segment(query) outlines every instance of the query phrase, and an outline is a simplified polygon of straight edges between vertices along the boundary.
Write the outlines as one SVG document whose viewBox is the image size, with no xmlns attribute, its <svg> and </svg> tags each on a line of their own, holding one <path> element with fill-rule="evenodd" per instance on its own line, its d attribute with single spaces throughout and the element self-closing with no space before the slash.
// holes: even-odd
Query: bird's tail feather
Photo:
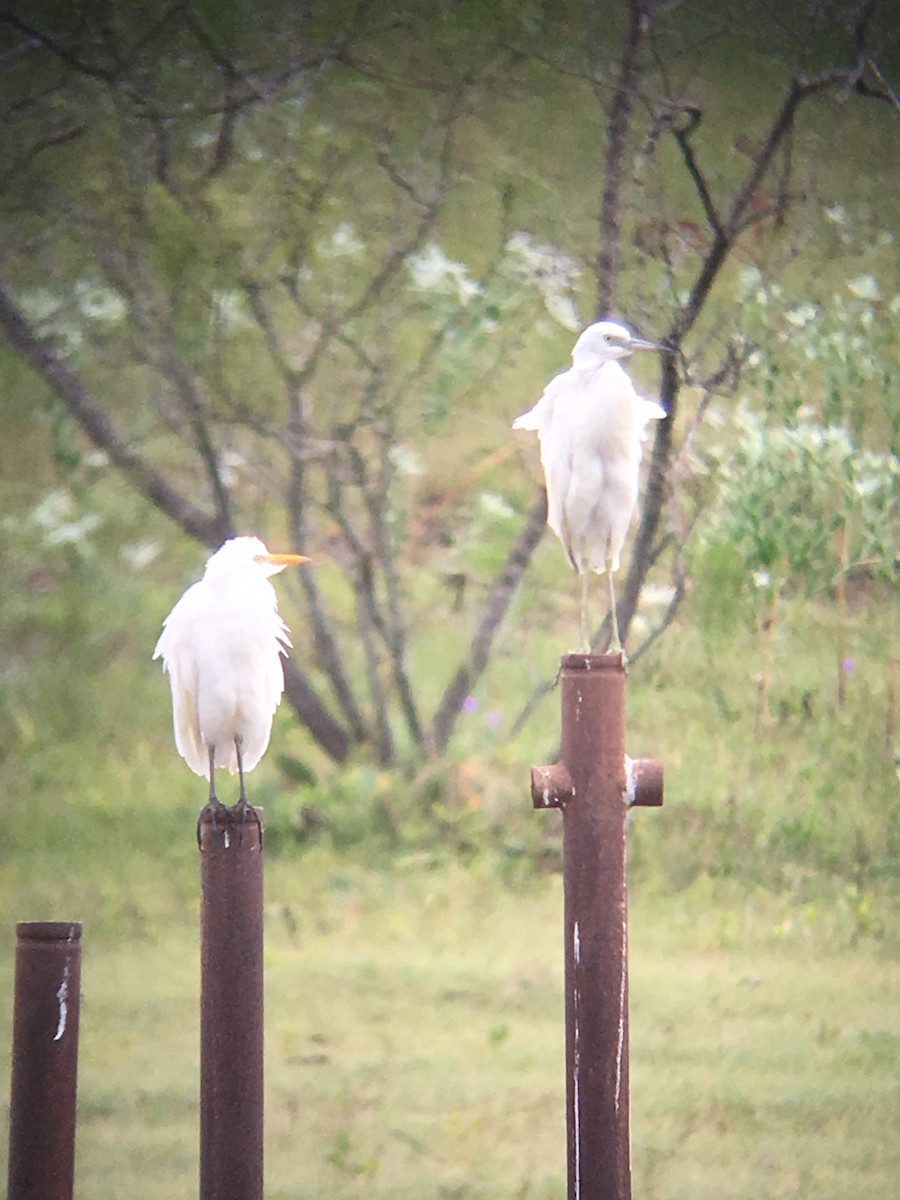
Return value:
<svg viewBox="0 0 900 1200">
<path fill-rule="evenodd" d="M 512 427 L 515 430 L 528 430 L 535 431 L 539 429 L 539 423 L 535 415 L 534 410 L 530 410 L 520 416 L 513 422 Z"/>
</svg>

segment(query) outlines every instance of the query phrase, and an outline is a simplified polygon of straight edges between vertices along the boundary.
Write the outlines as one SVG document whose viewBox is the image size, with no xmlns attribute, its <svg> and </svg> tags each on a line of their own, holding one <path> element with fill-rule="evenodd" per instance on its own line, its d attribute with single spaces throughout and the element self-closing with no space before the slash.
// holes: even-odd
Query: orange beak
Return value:
<svg viewBox="0 0 900 1200">
<path fill-rule="evenodd" d="M 274 565 L 286 565 L 313 561 L 308 556 L 292 553 L 271 553 L 257 556 L 257 561 L 269 562 Z"/>
</svg>

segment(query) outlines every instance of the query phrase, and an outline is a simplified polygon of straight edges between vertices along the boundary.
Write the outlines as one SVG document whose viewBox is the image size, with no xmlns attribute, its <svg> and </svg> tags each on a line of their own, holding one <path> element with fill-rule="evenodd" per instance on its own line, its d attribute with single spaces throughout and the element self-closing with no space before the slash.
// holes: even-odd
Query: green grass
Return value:
<svg viewBox="0 0 900 1200">
<path fill-rule="evenodd" d="M 838 1197 L 894 1198 L 898 1165 L 894 1124 L 900 1093 L 900 942 L 896 927 L 898 808 L 895 764 L 889 755 L 891 606 L 870 596 L 853 608 L 842 631 L 829 605 L 789 604 L 777 635 L 770 725 L 755 735 L 759 654 L 753 635 L 736 624 L 717 641 L 700 635 L 691 604 L 665 641 L 631 671 L 627 694 L 629 751 L 665 762 L 665 808 L 637 813 L 630 833 L 633 1194 L 646 1200 Z M 558 735 L 558 693 L 552 693 L 519 739 L 506 741 L 512 709 L 556 663 L 572 614 L 564 613 L 522 652 L 512 632 L 448 763 L 423 766 L 411 780 L 356 762 L 338 772 L 307 756 L 305 739 L 282 712 L 271 752 L 251 777 L 252 795 L 267 809 L 267 1195 L 271 1197 L 562 1197 L 565 1181 L 561 904 L 558 815 L 531 812 L 526 791 L 528 763 L 546 760 Z M 170 747 L 166 684 L 130 645 L 84 688 L 72 738 L 53 741 L 36 725 L 7 765 L 8 842 L 0 868 L 0 1028 L 9 1029 L 14 919 L 81 919 L 85 922 L 77 1189 L 84 1196 L 178 1197 L 196 1194 L 198 1054 L 198 877 L 193 827 L 202 788 Z M 318 783 L 292 789 L 277 763 L 284 752 L 308 759 Z M 838 706 L 835 668 L 839 631 L 855 667 Z M 301 804 L 316 808 L 326 825 L 302 838 L 296 817 Z M 2 1039 L 0 1077 L 7 1078 L 9 1045 Z M 142 614 L 130 637 L 148 642 Z M 484 720 L 491 708 L 503 709 L 499 728 Z"/>
<path fill-rule="evenodd" d="M 897 772 L 883 745 L 891 713 L 887 669 L 892 623 L 891 607 L 867 599 L 848 619 L 842 642 L 855 664 L 842 710 L 836 700 L 836 614 L 825 605 L 788 608 L 776 644 L 771 727 L 755 737 L 757 647 L 737 626 L 720 643 L 700 637 L 689 607 L 661 647 L 632 670 L 627 693 L 629 751 L 661 758 L 667 771 L 666 807 L 637 814 L 631 832 L 632 1104 L 635 1195 L 646 1198 L 894 1197 L 899 1165 L 893 1129 L 900 1093 L 900 942 L 896 934 Z M 504 742 L 510 704 L 554 666 L 567 614 L 520 656 L 512 636 L 450 763 L 423 769 L 411 782 L 360 763 L 332 772 L 316 761 L 318 785 L 291 791 L 277 766 L 278 753 L 304 754 L 305 741 L 283 713 L 271 753 L 252 777 L 253 796 L 266 804 L 271 834 L 267 882 L 267 1195 L 271 1197 L 562 1197 L 565 1177 L 560 878 L 540 868 L 557 861 L 559 819 L 530 811 L 526 790 L 528 763 L 546 759 L 559 730 L 556 692 L 517 741 Z M 198 883 L 193 831 L 199 786 L 169 746 L 166 682 L 130 651 L 108 669 L 120 678 L 114 715 L 102 679 L 83 683 L 89 706 L 76 723 L 77 741 L 50 742 L 37 728 L 8 766 L 10 839 L 0 870 L 0 901 L 9 921 L 0 931 L 0 1027 L 9 1029 L 14 919 L 61 918 L 85 921 L 77 1188 L 83 1196 L 175 1197 L 196 1194 L 198 1054 Z M 294 816 L 300 804 L 312 804 L 328 821 L 325 830 L 299 843 Z M 494 730 L 484 713 L 502 705 L 505 725 Z M 114 735 L 123 720 L 137 731 L 128 744 Z M 798 698 L 811 693 L 811 716 Z"/>
<path fill-rule="evenodd" d="M 538 876 L 524 889 L 499 888 L 493 871 L 401 863 L 388 875 L 321 848 L 298 860 L 269 863 L 266 893 L 267 1196 L 274 1200 L 298 1197 L 562 1197 L 565 1177 L 560 881 Z M 632 1133 L 635 1195 L 646 1198 L 865 1197 L 893 1198 L 900 1159 L 893 1128 L 900 1095 L 900 963 L 871 938 L 836 952 L 828 931 L 786 926 L 782 907 L 765 893 L 749 900 L 744 889 L 713 882 L 671 898 L 635 888 L 631 906 Z M 97 1200 L 124 1195 L 166 1198 L 196 1194 L 198 980 L 195 902 L 190 901 L 178 921 L 130 941 L 85 932 L 78 1144 L 78 1192 Z M 0 969 L 4 1010 L 11 992 L 8 945 Z M 642 813 L 640 820 L 661 821 L 664 813 Z"/>
</svg>

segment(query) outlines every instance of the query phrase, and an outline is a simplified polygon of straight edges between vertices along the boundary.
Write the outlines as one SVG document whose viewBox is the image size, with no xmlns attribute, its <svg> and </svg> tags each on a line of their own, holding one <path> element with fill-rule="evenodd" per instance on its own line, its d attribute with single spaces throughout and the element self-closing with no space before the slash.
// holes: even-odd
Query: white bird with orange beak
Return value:
<svg viewBox="0 0 900 1200">
<path fill-rule="evenodd" d="M 274 715 L 284 690 L 283 656 L 291 644 L 288 630 L 278 611 L 277 597 L 269 578 L 289 564 L 309 561 L 305 555 L 271 553 L 257 537 L 236 537 L 225 542 L 209 559 L 202 579 L 187 589 L 165 620 L 154 653 L 170 676 L 176 749 L 195 773 L 209 779 L 209 797 L 199 821 L 211 810 L 214 823 L 227 825 L 237 817 L 242 825 L 248 814 L 259 824 L 259 816 L 246 797 L 245 774 L 255 767 L 268 747 Z M 215 791 L 215 766 L 226 766 L 240 777 L 239 799 L 231 808 L 221 803 Z"/>
</svg>

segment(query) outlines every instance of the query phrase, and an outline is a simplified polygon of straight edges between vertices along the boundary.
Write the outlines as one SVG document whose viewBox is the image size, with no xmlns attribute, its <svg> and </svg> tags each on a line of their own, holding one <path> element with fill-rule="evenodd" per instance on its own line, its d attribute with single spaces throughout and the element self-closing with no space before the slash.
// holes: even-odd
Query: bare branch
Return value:
<svg viewBox="0 0 900 1200">
<path fill-rule="evenodd" d="M 38 336 L 20 310 L 7 287 L 0 280 L 0 328 L 11 348 L 29 363 L 95 446 L 107 454 L 110 461 L 138 492 L 189 535 L 213 549 L 236 532 L 223 512 L 208 513 L 197 507 L 142 455 L 130 445 L 104 412 L 91 400 L 81 382 L 50 342 Z M 295 664 L 288 661 L 285 666 L 287 694 L 298 716 L 314 738 L 335 761 L 343 761 L 348 752 L 347 735 L 327 711 Z"/>
<path fill-rule="evenodd" d="M 678 127 L 673 120 L 671 127 L 671 131 L 680 149 L 688 173 L 693 181 L 709 225 L 717 237 L 726 237 L 722 221 L 711 195 L 704 175 L 699 166 L 690 142 L 690 137 L 702 118 L 702 110 L 699 105 L 684 106 L 682 111 L 690 119 L 685 127 Z"/>
<path fill-rule="evenodd" d="M 195 379 L 187 366 L 174 349 L 174 337 L 171 330 L 167 330 L 167 346 L 163 353 L 162 366 L 165 373 L 174 385 L 193 436 L 195 446 L 208 478 L 216 511 L 221 524 L 229 528 L 233 527 L 231 498 L 223 480 L 219 455 L 211 436 L 204 402 L 199 393 Z"/>
<path fill-rule="evenodd" d="M 445 691 L 432 723 L 429 740 L 435 752 L 441 753 L 446 749 L 466 697 L 478 681 L 489 660 L 494 640 L 520 581 L 544 532 L 547 514 L 546 493 L 542 492 L 540 500 L 533 507 L 524 526 L 487 598 L 465 661 L 460 666 Z"/>
<path fill-rule="evenodd" d="M 26 169 L 45 151 L 67 143 L 81 137 L 86 131 L 88 127 L 84 124 L 76 124 L 48 133 L 28 148 L 24 154 L 18 156 L 9 168 L 0 177 L 0 192 L 6 191 L 10 183 L 19 174 Z"/>
<path fill-rule="evenodd" d="M 393 765 L 395 758 L 395 746 L 388 714 L 389 710 L 385 691 L 381 679 L 379 656 L 376 650 L 374 632 L 374 590 L 371 578 L 371 559 L 359 563 L 362 573 L 361 585 L 356 588 L 355 596 L 357 616 L 357 630 L 362 644 L 372 705 L 375 735 L 375 750 L 378 763 L 383 766 Z"/>
<path fill-rule="evenodd" d="M 792 81 L 726 217 L 715 235 L 686 301 L 676 310 L 666 341 L 673 349 L 678 350 L 700 314 L 712 287 L 753 205 L 753 199 L 762 183 L 780 146 L 789 138 L 799 105 L 809 97 L 834 88 L 852 88 L 863 67 L 858 62 L 850 67 L 829 69 L 812 76 L 799 76 Z M 644 504 L 623 594 L 617 608 L 620 630 L 627 631 L 635 613 L 641 588 L 647 572 L 668 487 L 674 422 L 677 412 L 680 386 L 675 355 L 663 356 L 661 402 L 668 416 L 657 425 Z M 698 178 L 706 182 L 695 162 Z"/>
<path fill-rule="evenodd" d="M 38 39 L 32 36 L 24 36 L 22 40 L 10 46 L 0 54 L 0 69 L 4 69 L 15 61 L 40 45 Z M 2 14 L 0 14 L 0 20 L 4 20 Z"/>
<path fill-rule="evenodd" d="M 0 10 L 0 24 L 6 24 L 23 34 L 30 44 L 39 46 L 47 50 L 71 68 L 86 76 L 100 80 L 106 83 L 116 83 L 116 74 L 108 69 L 88 61 L 62 42 L 30 25 L 9 9 Z"/>
<path fill-rule="evenodd" d="M 158 98 L 143 89 L 139 73 L 129 74 L 130 61 L 124 61 L 107 28 L 103 32 L 110 63 L 94 60 L 55 36 L 31 24 L 7 7 L 0 10 L 0 25 L 5 24 L 22 34 L 28 48 L 38 47 L 51 54 L 75 73 L 103 84 L 125 96 L 135 107 L 135 118 L 153 122 L 159 130 L 184 117 L 223 117 L 214 161 L 227 158 L 234 117 L 239 111 L 271 102 L 299 78 L 332 62 L 341 61 L 348 52 L 357 14 L 353 14 L 342 33 L 330 44 L 303 50 L 285 67 L 267 79 L 255 79 L 241 72 L 203 26 L 186 0 L 177 0 L 154 22 L 141 39 L 129 48 L 129 59 L 133 61 L 158 39 L 170 36 L 176 17 L 184 13 L 187 27 L 225 78 L 224 97 L 221 105 L 188 100 L 174 106 L 163 106 Z M 166 158 L 160 146 L 158 160 Z M 365 5 L 357 5 L 360 13 Z"/>
<path fill-rule="evenodd" d="M 307 601 L 307 611 L 317 662 L 328 680 L 350 728 L 352 737 L 359 742 L 367 741 L 369 735 L 365 720 L 356 702 L 327 612 L 327 607 L 312 570 L 297 573 Z M 300 450 L 307 438 L 307 423 L 302 393 L 292 386 L 289 391 L 290 472 L 287 499 L 287 512 L 293 545 L 301 550 L 309 544 L 306 496 L 306 465 Z"/>
<path fill-rule="evenodd" d="M 214 178 L 227 168 L 233 160 L 235 147 L 235 135 L 240 107 L 237 101 L 237 74 L 227 63 L 220 67 L 224 96 L 223 109 L 215 142 L 215 147 L 211 162 L 205 173 L 205 179 L 210 180 Z"/>
<path fill-rule="evenodd" d="M 285 684 L 285 693 L 299 719 L 315 740 L 335 763 L 345 761 L 349 752 L 349 744 L 346 732 L 334 719 L 316 695 L 305 676 L 292 659 L 284 660 Z"/>
<path fill-rule="evenodd" d="M 680 608 L 685 595 L 686 583 L 683 569 L 677 581 L 671 598 L 665 612 L 660 620 L 643 642 L 629 655 L 629 665 L 634 666 L 652 647 L 672 624 Z"/>
<path fill-rule="evenodd" d="M 897 88 L 890 83 L 876 60 L 870 54 L 866 54 L 865 61 L 867 67 L 876 80 L 876 84 L 870 84 L 861 73 L 855 84 L 857 93 L 866 97 L 878 99 L 888 103 L 900 112 L 900 93 Z"/>
<path fill-rule="evenodd" d="M 0 281 L 0 326 L 10 346 L 29 363 L 56 396 L 93 444 L 107 453 L 111 462 L 125 475 L 133 486 L 186 532 L 210 547 L 216 547 L 234 531 L 223 512 L 208 513 L 197 507 L 139 453 L 127 441 L 102 410 L 93 403 L 77 376 L 48 340 L 39 337 L 15 302 L 9 289 Z"/>
<path fill-rule="evenodd" d="M 621 264 L 621 215 L 623 200 L 624 174 L 623 170 L 631 112 L 635 102 L 640 76 L 640 52 L 648 26 L 648 14 L 642 0 L 628 0 L 628 29 L 619 63 L 619 72 L 607 119 L 607 140 L 604 161 L 604 179 L 599 218 L 599 242 L 596 263 L 598 316 L 613 313 L 617 305 L 619 279 Z M 595 95 L 602 104 L 600 89 L 594 83 Z"/>
<path fill-rule="evenodd" d="M 263 289 L 257 282 L 245 277 L 240 284 L 246 297 L 252 314 L 263 335 L 271 361 L 287 385 L 296 390 L 300 384 L 300 375 L 290 364 L 288 356 L 270 313 L 263 299 Z"/>
<path fill-rule="evenodd" d="M 394 744 L 388 720 L 388 707 L 380 675 L 379 659 L 375 644 L 375 632 L 386 644 L 389 640 L 375 592 L 375 570 L 372 551 L 365 546 L 346 513 L 341 479 L 338 470 L 331 470 L 328 480 L 329 510 L 338 523 L 345 540 L 353 555 L 353 582 L 357 613 L 357 624 L 366 663 L 376 736 L 376 748 L 380 762 L 385 766 L 394 760 Z"/>
<path fill-rule="evenodd" d="M 299 549 L 307 548 L 310 541 L 307 515 L 306 472 L 310 435 L 306 406 L 297 371 L 290 365 L 288 353 L 263 298 L 263 289 L 253 280 L 244 278 L 242 287 L 253 315 L 263 335 L 271 361 L 282 378 L 287 396 L 288 419 L 286 428 L 274 434 L 287 448 L 290 464 L 286 498 L 286 510 L 293 544 Z M 358 742 L 368 741 L 370 734 L 366 721 L 357 703 L 347 675 L 326 604 L 313 571 L 298 573 L 306 601 L 306 611 L 317 663 L 327 678 L 354 740 Z M 249 425 L 246 413 L 241 415 L 242 424 Z M 333 454 L 333 445 L 327 452 Z"/>
<path fill-rule="evenodd" d="M 379 621 L 378 627 L 384 638 L 389 653 L 393 678 L 409 733 L 415 745 L 420 745 L 425 740 L 406 662 L 407 632 L 401 604 L 401 589 L 395 554 L 386 520 L 386 501 L 388 484 L 391 474 L 387 459 L 388 443 L 384 439 L 381 444 L 381 480 L 372 485 L 362 480 L 360 485 L 368 514 L 375 558 L 383 577 L 386 600 L 386 618 Z M 359 461 L 358 469 L 364 466 Z"/>
<path fill-rule="evenodd" d="M 344 331 L 351 322 L 372 309 L 390 285 L 402 271 L 409 257 L 420 248 L 435 224 L 450 183 L 453 155 L 455 126 L 460 115 L 463 96 L 458 89 L 449 98 L 440 119 L 441 143 L 438 159 L 438 175 L 430 194 L 418 200 L 422 210 L 410 233 L 392 246 L 358 298 L 341 311 L 318 319 L 320 330 L 303 366 L 295 375 L 298 386 L 307 386 L 335 340 L 341 340 Z M 289 286 L 288 291 L 294 301 L 307 317 L 297 290 Z"/>
<path fill-rule="evenodd" d="M 429 93 L 446 94 L 456 90 L 452 83 L 439 81 L 418 76 L 413 78 L 408 71 L 401 74 L 393 73 L 349 50 L 345 48 L 337 52 L 335 57 L 343 65 L 351 68 L 362 76 L 377 82 L 385 83 L 392 87 L 397 87 Z"/>
</svg>

